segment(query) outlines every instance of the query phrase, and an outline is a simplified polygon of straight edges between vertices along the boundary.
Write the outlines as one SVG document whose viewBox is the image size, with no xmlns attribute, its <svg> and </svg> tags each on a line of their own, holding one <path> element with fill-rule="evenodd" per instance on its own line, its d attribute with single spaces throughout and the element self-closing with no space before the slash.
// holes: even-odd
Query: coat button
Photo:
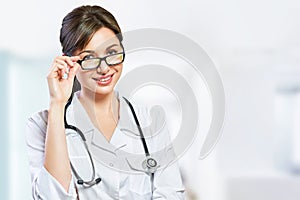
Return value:
<svg viewBox="0 0 300 200">
<path fill-rule="evenodd" d="M 109 166 L 113 167 L 115 165 L 113 163 L 109 163 Z"/>
</svg>

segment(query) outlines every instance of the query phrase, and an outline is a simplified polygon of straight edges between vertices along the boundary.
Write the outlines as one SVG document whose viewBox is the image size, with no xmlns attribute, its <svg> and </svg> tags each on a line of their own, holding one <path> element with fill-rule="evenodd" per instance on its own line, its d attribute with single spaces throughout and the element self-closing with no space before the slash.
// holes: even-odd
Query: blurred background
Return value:
<svg viewBox="0 0 300 200">
<path fill-rule="evenodd" d="M 204 160 L 197 159 L 200 149 L 197 140 L 179 161 L 188 193 L 188 200 L 263 200 L 300 199 L 300 120 L 300 2 L 293 0 L 278 1 L 270 0 L 224 0 L 188 0 L 184 1 L 176 0 L 153 1 L 137 0 L 110 0 L 86 1 L 80 0 L 54 1 L 42 1 L 32 0 L 22 1 L 12 0 L 1 2 L 0 10 L 1 30 L 0 45 L 1 87 L 1 136 L 0 145 L 1 165 L 0 170 L 1 178 L 0 199 L 31 199 L 31 192 L 25 140 L 25 122 L 30 115 L 48 106 L 48 94 L 46 76 L 50 65 L 54 57 L 61 54 L 61 50 L 58 37 L 62 18 L 75 7 L 85 4 L 96 4 L 104 7 L 113 13 L 124 31 L 129 31 L 141 28 L 162 28 L 172 30 L 185 35 L 199 44 L 208 54 L 215 64 L 223 80 L 226 97 L 226 118 L 223 130 L 223 134 L 213 152 Z"/>
</svg>

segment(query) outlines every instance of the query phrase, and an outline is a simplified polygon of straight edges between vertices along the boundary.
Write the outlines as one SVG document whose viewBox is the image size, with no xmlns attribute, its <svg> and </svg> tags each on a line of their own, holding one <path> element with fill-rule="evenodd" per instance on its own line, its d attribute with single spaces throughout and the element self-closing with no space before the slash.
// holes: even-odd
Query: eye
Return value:
<svg viewBox="0 0 300 200">
<path fill-rule="evenodd" d="M 118 53 L 116 50 L 112 49 L 111 49 L 107 51 L 107 55 L 112 55 Z"/>
<path fill-rule="evenodd" d="M 85 56 L 84 57 L 82 60 L 86 60 L 91 59 L 96 57 L 91 54 L 89 54 Z"/>
</svg>

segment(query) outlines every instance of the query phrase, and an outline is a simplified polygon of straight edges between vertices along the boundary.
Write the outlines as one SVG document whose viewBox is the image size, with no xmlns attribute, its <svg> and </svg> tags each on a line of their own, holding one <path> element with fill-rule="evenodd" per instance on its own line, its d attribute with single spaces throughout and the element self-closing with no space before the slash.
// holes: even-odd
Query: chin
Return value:
<svg viewBox="0 0 300 200">
<path fill-rule="evenodd" d="M 111 93 L 112 91 L 113 93 L 114 87 L 115 86 L 107 86 L 105 87 L 97 87 L 95 90 L 95 94 L 100 95 L 106 95 Z"/>
</svg>

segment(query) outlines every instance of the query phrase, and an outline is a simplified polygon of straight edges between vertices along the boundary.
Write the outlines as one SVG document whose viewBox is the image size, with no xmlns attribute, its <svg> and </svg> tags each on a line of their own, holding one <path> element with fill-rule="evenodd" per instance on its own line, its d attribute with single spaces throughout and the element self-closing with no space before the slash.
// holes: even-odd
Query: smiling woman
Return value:
<svg viewBox="0 0 300 200">
<path fill-rule="evenodd" d="M 50 99 L 49 108 L 36 113 L 29 118 L 27 125 L 27 143 L 29 155 L 32 186 L 32 194 L 34 199 L 142 199 L 184 199 L 184 191 L 178 165 L 170 162 L 165 165 L 159 166 L 161 160 L 173 160 L 173 149 L 169 147 L 165 154 L 153 158 L 149 152 L 157 152 L 164 146 L 169 143 L 169 135 L 166 125 L 160 130 L 159 134 L 155 133 L 150 137 L 145 138 L 142 130 L 149 122 L 160 124 L 158 118 L 151 119 L 149 110 L 145 107 L 131 104 L 125 97 L 121 98 L 119 92 L 114 89 L 121 75 L 125 53 L 122 43 L 123 39 L 119 25 L 111 13 L 98 6 L 83 6 L 75 9 L 66 16 L 63 20 L 60 36 L 62 47 L 63 55 L 55 57 L 47 77 Z M 118 125 L 127 115 L 131 115 L 128 127 L 135 127 L 132 132 L 140 137 L 133 136 L 123 131 Z M 142 160 L 138 155 L 144 152 Z"/>
<path fill-rule="evenodd" d="M 122 70 L 122 64 L 124 60 L 124 50 L 120 42 L 113 32 L 107 28 L 100 28 L 93 36 L 89 43 L 79 52 L 74 54 L 80 57 L 80 62 L 82 70 L 76 75 L 80 83 L 85 86 L 85 88 L 92 92 L 93 95 L 94 93 L 101 94 L 106 94 L 110 93 L 116 84 L 120 77 Z M 96 87 L 95 82 L 96 80 L 97 85 L 102 87 Z M 85 95 L 83 91 L 87 91 L 83 89 L 82 94 Z M 104 60 L 106 62 L 100 62 Z"/>
</svg>

